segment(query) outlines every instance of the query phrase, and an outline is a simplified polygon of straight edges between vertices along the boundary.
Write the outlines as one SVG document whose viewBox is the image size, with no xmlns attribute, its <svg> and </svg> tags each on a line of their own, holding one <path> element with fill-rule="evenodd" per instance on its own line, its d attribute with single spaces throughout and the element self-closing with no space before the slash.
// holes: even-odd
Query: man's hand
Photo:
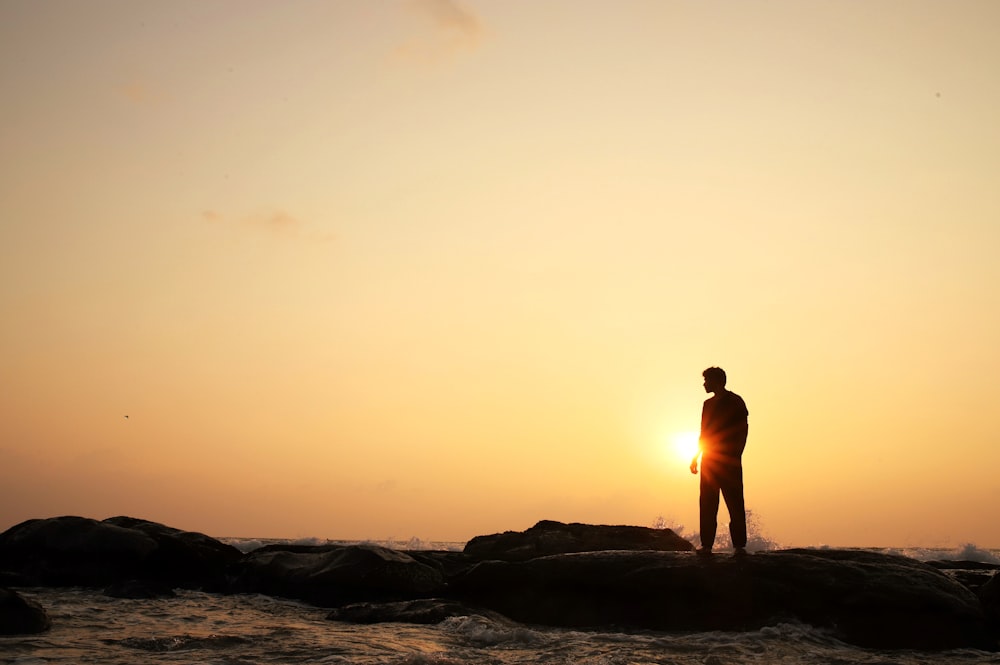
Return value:
<svg viewBox="0 0 1000 665">
<path fill-rule="evenodd" d="M 690 466 L 690 470 L 692 474 L 697 474 L 698 472 L 698 462 L 696 457 L 695 459 L 693 459 Z"/>
</svg>

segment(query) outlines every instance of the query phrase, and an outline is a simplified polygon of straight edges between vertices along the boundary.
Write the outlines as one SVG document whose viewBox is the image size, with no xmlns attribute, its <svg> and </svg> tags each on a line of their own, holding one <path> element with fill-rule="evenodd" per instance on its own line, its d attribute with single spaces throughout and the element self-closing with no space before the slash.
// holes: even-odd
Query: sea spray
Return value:
<svg viewBox="0 0 1000 665">
<path fill-rule="evenodd" d="M 781 548 L 781 545 L 764 532 L 759 515 L 753 509 L 746 509 L 747 533 L 747 550 L 751 552 L 770 551 Z M 685 527 L 672 518 L 661 516 L 654 519 L 651 526 L 655 529 L 670 529 L 696 546 L 700 544 L 700 533 L 693 533 L 685 534 Z M 728 523 L 720 523 L 715 543 L 715 548 L 723 550 L 732 548 L 731 538 L 728 529 Z"/>
<path fill-rule="evenodd" d="M 878 550 L 888 553 L 896 554 L 923 561 L 968 561 L 989 564 L 1000 565 L 1000 557 L 995 552 L 982 548 L 972 543 L 966 543 L 954 548 L 922 548 L 918 547 L 898 548 L 886 548 Z"/>
</svg>

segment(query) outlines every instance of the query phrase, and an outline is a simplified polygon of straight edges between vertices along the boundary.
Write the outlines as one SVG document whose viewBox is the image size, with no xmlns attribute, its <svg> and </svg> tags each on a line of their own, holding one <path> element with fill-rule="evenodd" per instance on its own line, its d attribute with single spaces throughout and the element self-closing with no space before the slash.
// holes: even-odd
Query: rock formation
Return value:
<svg viewBox="0 0 1000 665">
<path fill-rule="evenodd" d="M 988 620 L 996 634 L 1000 636 L 1000 573 L 997 573 L 977 590 L 977 594 L 982 604 Z"/>
<path fill-rule="evenodd" d="M 972 592 L 930 567 L 911 559 L 868 552 L 812 550 L 786 550 L 735 558 L 719 556 L 703 558 L 687 553 L 639 552 L 597 552 L 549 556 L 521 562 L 483 561 L 452 581 L 452 595 L 523 622 L 572 627 L 623 625 L 659 630 L 747 630 L 783 621 L 796 620 L 831 629 L 845 641 L 870 647 L 940 649 L 964 646 L 988 647 L 995 644 L 989 635 L 982 607 Z"/>
<path fill-rule="evenodd" d="M 229 591 L 237 593 L 259 593 L 301 599 L 318 605 L 331 607 L 359 601 L 391 601 L 424 597 L 444 592 L 445 581 L 441 571 L 402 552 L 372 545 L 319 547 L 312 551 L 285 551 L 274 549 L 252 552 L 244 558 L 229 585 Z"/>
<path fill-rule="evenodd" d="M 32 634 L 42 632 L 50 628 L 50 620 L 44 609 L 35 601 L 24 598 L 12 590 L 0 588 L 0 635 Z"/>
<path fill-rule="evenodd" d="M 363 624 L 390 622 L 397 622 L 419 624 L 437 624 L 448 618 L 475 615 L 487 617 L 496 622 L 501 623 L 509 620 L 497 613 L 467 605 L 458 601 L 434 598 L 384 603 L 357 603 L 335 608 L 326 618 L 332 620 Z"/>
<path fill-rule="evenodd" d="M 495 613 L 519 622 L 579 628 L 617 627 L 675 631 L 746 630 L 792 620 L 825 628 L 849 643 L 878 648 L 946 649 L 967 647 L 996 649 L 1000 623 L 1000 580 L 985 569 L 975 580 L 977 593 L 935 568 L 908 558 L 863 551 L 823 550 L 784 550 L 739 557 L 700 557 L 687 550 L 692 546 L 669 530 L 541 522 L 522 533 L 510 532 L 474 538 L 463 552 L 398 551 L 372 545 L 334 546 L 268 546 L 245 555 L 209 537 L 122 516 L 99 522 L 78 516 L 26 521 L 0 535 L 0 581 L 15 586 L 79 585 L 106 588 L 109 595 L 135 598 L 168 595 L 175 586 L 231 593 L 258 593 L 295 598 L 334 609 L 330 619 L 363 622 L 386 621 L 435 622 L 450 616 Z M 0 619 L 7 604 L 36 619 L 35 627 L 48 624 L 13 595 L 0 596 Z"/>
<path fill-rule="evenodd" d="M 581 552 L 617 550 L 689 551 L 694 549 L 693 545 L 669 529 L 656 529 L 634 526 L 606 526 L 602 525 L 566 524 L 554 521 L 540 521 L 534 526 L 522 532 L 509 531 L 499 534 L 478 536 L 469 541 L 464 550 L 466 555 L 480 560 L 493 559 L 508 561 L 521 561 L 548 555 Z"/>
<path fill-rule="evenodd" d="M 185 532 L 148 521 L 122 517 L 99 521 L 81 517 L 68 516 L 56 518 L 28 520 L 0 534 L 0 569 L 19 578 L 24 585 L 61 586 L 106 586 L 122 580 L 151 580 L 181 587 L 198 588 L 219 581 L 224 570 L 243 556 L 238 550 L 202 534 Z"/>
</svg>

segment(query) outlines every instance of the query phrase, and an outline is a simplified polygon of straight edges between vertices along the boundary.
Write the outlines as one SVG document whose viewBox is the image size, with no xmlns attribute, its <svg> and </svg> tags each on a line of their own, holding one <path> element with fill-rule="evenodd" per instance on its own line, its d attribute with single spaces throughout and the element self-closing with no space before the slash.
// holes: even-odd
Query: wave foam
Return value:
<svg viewBox="0 0 1000 665">
<path fill-rule="evenodd" d="M 968 561 L 1000 565 L 1000 553 L 979 547 L 972 543 L 966 543 L 954 548 L 907 548 L 882 550 L 888 553 L 896 554 L 923 561 Z"/>
</svg>

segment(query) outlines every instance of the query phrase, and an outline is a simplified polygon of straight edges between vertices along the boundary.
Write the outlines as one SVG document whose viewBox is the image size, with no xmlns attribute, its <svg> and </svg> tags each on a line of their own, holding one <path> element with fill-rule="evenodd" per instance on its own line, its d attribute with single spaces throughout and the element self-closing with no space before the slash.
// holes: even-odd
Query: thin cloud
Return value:
<svg viewBox="0 0 1000 665">
<path fill-rule="evenodd" d="M 284 211 L 278 210 L 273 211 L 259 212 L 242 218 L 241 223 L 249 227 L 261 229 L 276 233 L 294 233 L 298 231 L 301 226 L 301 221 Z"/>
<path fill-rule="evenodd" d="M 404 59 L 426 62 L 436 62 L 446 58 L 453 57 L 461 52 L 475 50 L 480 44 L 485 34 L 481 21 L 476 15 L 462 6 L 455 0 L 407 0 L 405 6 L 415 16 L 421 19 L 423 27 L 418 34 L 413 36 L 396 50 L 396 55 Z"/>
<path fill-rule="evenodd" d="M 134 80 L 118 86 L 117 92 L 132 103 L 138 106 L 155 106 L 160 104 L 166 100 L 166 96 L 142 81 Z"/>
<path fill-rule="evenodd" d="M 294 233 L 301 227 L 301 221 L 285 211 L 275 209 L 258 211 L 250 214 L 231 216 L 212 209 L 202 211 L 201 216 L 206 223 L 277 233 Z"/>
<path fill-rule="evenodd" d="M 425 14 L 430 18 L 443 30 L 456 32 L 469 39 L 478 40 L 482 33 L 480 22 L 476 16 L 452 0 L 409 0 L 414 10 Z"/>
<path fill-rule="evenodd" d="M 233 216 L 211 209 L 201 212 L 201 218 L 205 223 L 222 226 L 248 233 L 263 234 L 290 237 L 299 237 L 312 242 L 327 242 L 334 239 L 334 234 L 326 232 L 318 232 L 309 228 L 301 219 L 281 209 L 264 209 L 252 213 Z"/>
</svg>

